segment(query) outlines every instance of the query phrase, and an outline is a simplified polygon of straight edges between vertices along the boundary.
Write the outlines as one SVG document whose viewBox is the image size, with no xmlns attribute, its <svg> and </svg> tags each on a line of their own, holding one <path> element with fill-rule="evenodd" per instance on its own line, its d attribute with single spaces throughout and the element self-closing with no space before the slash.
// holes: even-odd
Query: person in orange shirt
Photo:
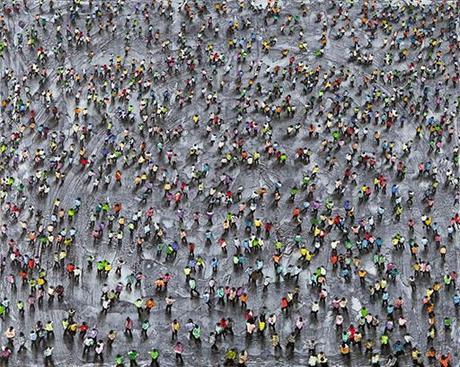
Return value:
<svg viewBox="0 0 460 367">
<path fill-rule="evenodd" d="M 435 351 L 434 347 L 430 347 L 425 354 L 429 362 L 432 364 L 433 362 L 436 358 L 436 349 Z"/>
<path fill-rule="evenodd" d="M 239 298 L 241 303 L 241 307 L 245 309 L 247 308 L 248 297 L 247 293 L 242 293 Z"/>
<path fill-rule="evenodd" d="M 148 314 L 150 314 L 151 310 L 156 306 L 155 300 L 154 302 L 153 298 L 148 298 L 150 299 L 147 299 L 145 304 L 145 308 Z"/>
<path fill-rule="evenodd" d="M 119 214 L 122 208 L 122 204 L 120 203 L 115 203 L 113 208 L 115 213 L 118 214 Z"/>
<path fill-rule="evenodd" d="M 117 170 L 115 173 L 115 180 L 121 187 L 121 184 L 122 174 L 120 170 Z"/>
<path fill-rule="evenodd" d="M 451 367 L 451 364 L 452 356 L 450 352 L 446 355 L 441 355 L 440 359 L 439 357 L 440 366 L 443 367 Z"/>
<path fill-rule="evenodd" d="M 272 257 L 272 259 L 274 263 L 274 265 L 279 265 L 280 259 L 281 261 L 281 257 L 282 255 L 280 254 L 274 254 Z"/>
<path fill-rule="evenodd" d="M 163 290 L 165 286 L 165 283 L 163 279 L 162 278 L 158 278 L 155 282 L 155 284 L 157 292 L 159 292 Z"/>
</svg>

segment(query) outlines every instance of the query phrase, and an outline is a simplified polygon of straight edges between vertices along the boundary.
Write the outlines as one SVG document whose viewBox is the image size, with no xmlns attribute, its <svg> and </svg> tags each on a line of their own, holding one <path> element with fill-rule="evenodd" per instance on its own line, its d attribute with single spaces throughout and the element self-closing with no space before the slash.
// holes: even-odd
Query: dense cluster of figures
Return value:
<svg viewBox="0 0 460 367">
<path fill-rule="evenodd" d="M 458 366 L 460 293 L 457 282 L 459 259 L 460 194 L 458 116 L 460 111 L 459 76 L 459 3 L 454 1 L 300 0 L 145 0 L 4 0 L 0 17 L 0 178 L 1 364 L 77 366 L 86 363 L 116 366 L 204 365 L 409 366 Z"/>
</svg>

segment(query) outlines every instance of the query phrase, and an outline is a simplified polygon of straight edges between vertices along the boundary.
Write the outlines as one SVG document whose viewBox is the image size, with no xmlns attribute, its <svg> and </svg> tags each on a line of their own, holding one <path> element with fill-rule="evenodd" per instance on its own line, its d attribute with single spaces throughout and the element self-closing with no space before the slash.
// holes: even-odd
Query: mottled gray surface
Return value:
<svg viewBox="0 0 460 367">
<path fill-rule="evenodd" d="M 346 61 L 352 41 L 349 27 L 341 40 L 334 39 L 338 29 L 346 25 L 343 15 L 332 27 L 332 18 L 337 11 L 331 9 L 329 1 L 308 2 L 308 11 L 293 28 L 293 35 L 281 34 L 279 28 L 289 14 L 301 14 L 299 1 L 283 1 L 280 19 L 276 25 L 271 18 L 264 24 L 264 14 L 238 10 L 237 1 L 228 1 L 229 13 L 218 18 L 208 0 L 214 23 L 220 26 L 219 36 L 208 30 L 203 35 L 203 64 L 197 66 L 195 97 L 180 110 L 173 94 L 191 75 L 184 65 L 179 65 L 179 73 L 153 86 L 160 101 L 166 89 L 172 94 L 167 118 L 148 123 L 170 129 L 181 125 L 185 131 L 178 141 L 167 140 L 163 150 L 173 149 L 179 156 L 176 170 L 167 164 L 166 156 L 157 154 L 157 138 L 141 137 L 137 124 L 123 123 L 116 116 L 116 107 L 124 105 L 115 99 L 107 108 L 118 144 L 123 138 L 123 130 L 128 129 L 137 153 L 143 140 L 153 160 L 172 179 L 177 174 L 181 182 L 190 180 L 192 163 L 199 170 L 205 162 L 210 165 L 210 172 L 204 180 L 205 194 L 196 198 L 196 185 L 192 185 L 189 199 L 181 203 L 185 216 L 184 226 L 189 241 L 196 243 L 196 254 L 204 257 L 208 266 L 197 277 L 199 291 L 203 291 L 212 275 L 210 259 L 218 256 L 220 264 L 216 277 L 217 285 L 244 286 L 249 290 L 249 307 L 257 316 L 263 307 L 279 315 L 278 328 L 283 346 L 299 314 L 307 320 L 293 357 L 275 356 L 268 336 L 246 341 L 243 314 L 240 308 L 216 306 L 211 312 L 200 299 L 190 299 L 183 273 L 188 251 L 183 245 L 173 263 L 158 257 L 151 237 L 141 254 L 137 253 L 127 230 L 122 245 L 107 246 L 107 230 L 101 241 L 93 242 L 89 222 L 90 212 L 103 201 L 123 203 L 122 214 L 129 220 L 138 209 L 155 208 L 154 221 L 165 230 L 166 243 L 179 239 L 179 225 L 173 204 L 167 205 L 163 199 L 163 184 L 157 179 L 145 206 L 140 200 L 142 189 L 134 190 L 133 178 L 149 166 L 122 168 L 122 158 L 116 167 L 123 170 L 123 187 L 111 182 L 107 190 L 101 183 L 95 191 L 76 161 L 72 168 L 63 160 L 64 184 L 56 186 L 52 172 L 48 180 L 50 191 L 46 198 L 38 198 L 35 187 L 24 191 L 27 199 L 19 220 L 28 223 L 28 230 L 36 230 L 36 219 L 27 217 L 27 205 L 43 210 L 45 226 L 49 222 L 54 200 L 59 197 L 65 210 L 72 207 L 77 196 L 82 198 L 81 208 L 72 225 L 66 221 L 53 232 L 73 226 L 77 229 L 76 240 L 69 251 L 68 260 L 84 268 L 80 284 L 71 284 L 64 273 L 52 269 L 54 247 L 28 247 L 18 223 L 11 218 L 3 207 L 0 222 L 7 224 L 7 235 L 1 242 L 3 254 L 8 250 L 7 239 L 15 239 L 22 253 L 39 255 L 42 267 L 49 269 L 48 284 L 65 286 L 65 302 L 44 306 L 20 319 L 14 306 L 17 300 L 28 298 L 27 286 L 12 293 L 4 281 L 1 285 L 2 295 L 11 299 L 12 311 L 1 325 L 2 334 L 10 324 L 27 335 L 37 320 L 53 320 L 56 328 L 54 365 L 75 366 L 92 362 L 93 351 L 86 360 L 81 357 L 81 339 L 62 341 L 61 321 L 70 307 L 77 309 L 76 319 L 96 326 L 103 337 L 112 328 L 120 331 L 111 353 L 105 353 L 106 365 L 111 367 L 116 352 L 126 353 L 131 347 L 140 351 L 141 365 L 148 365 L 147 351 L 154 347 L 161 350 L 161 365 L 174 365 L 173 346 L 170 342 L 169 319 L 164 313 L 164 295 L 156 295 L 151 284 L 159 275 L 169 271 L 173 276 L 168 291 L 176 300 L 171 317 L 180 319 L 183 327 L 189 316 L 202 327 L 202 347 L 188 342 L 185 330 L 181 330 L 179 338 L 185 345 L 185 364 L 198 366 L 222 364 L 224 351 L 231 346 L 249 351 L 249 365 L 272 366 L 307 366 L 308 357 L 304 340 L 314 337 L 333 365 L 346 365 L 339 355 L 333 315 L 328 304 L 334 296 L 347 297 L 350 307 L 348 324 L 355 319 L 361 305 L 366 305 L 372 313 L 385 317 L 379 301 L 371 302 L 366 288 L 360 288 L 356 273 L 350 283 L 344 282 L 328 261 L 331 241 L 341 237 L 337 228 L 332 229 L 319 253 L 300 275 L 300 303 L 295 305 L 289 317 L 281 316 L 280 298 L 295 286 L 282 280 L 263 295 L 260 287 L 247 287 L 247 273 L 233 271 L 231 256 L 233 237 L 244 238 L 244 221 L 238 222 L 238 230 L 227 235 L 229 254 L 225 257 L 216 242 L 205 248 L 207 192 L 218 184 L 220 175 L 226 173 L 234 179 L 229 189 L 235 192 L 239 186 L 244 186 L 243 199 L 247 200 L 257 188 L 266 187 L 269 193 L 258 204 L 255 217 L 274 222 L 274 229 L 262 252 L 248 256 L 250 266 L 259 256 L 265 260 L 264 274 L 273 276 L 272 256 L 275 232 L 286 245 L 283 266 L 296 263 L 298 256 L 293 240 L 295 231 L 291 217 L 294 205 L 288 201 L 290 187 L 300 184 L 303 175 L 317 163 L 322 167 L 316 182 L 315 199 L 325 202 L 329 197 L 336 203 L 332 213 L 343 215 L 342 202 L 350 199 L 355 207 L 356 220 L 377 215 L 378 205 L 386 208 L 385 218 L 372 233 L 384 239 L 383 251 L 387 262 L 395 263 L 401 275 L 389 286 L 390 300 L 403 296 L 408 327 L 422 353 L 426 350 L 427 315 L 421 311 L 424 292 L 436 279 L 441 282 L 444 274 L 459 269 L 458 238 L 448 243 L 446 231 L 450 219 L 459 209 L 453 200 L 459 184 L 443 187 L 449 168 L 458 178 L 458 167 L 452 166 L 453 147 L 458 144 L 458 133 L 448 142 L 445 130 L 441 152 L 428 153 L 429 136 L 425 129 L 420 140 L 414 139 L 416 122 L 400 100 L 396 105 L 399 119 L 390 130 L 368 123 L 368 139 L 359 139 L 358 152 L 376 152 L 377 161 L 375 171 L 355 166 L 358 186 L 347 183 L 343 198 L 334 195 L 334 182 L 343 175 L 346 154 L 352 149 L 350 141 L 334 153 L 338 164 L 331 171 L 323 165 L 327 156 L 320 146 L 322 140 L 331 138 L 329 133 L 323 131 L 318 139 L 308 139 L 307 125 L 324 123 L 335 94 L 326 91 L 322 101 L 327 112 L 319 118 L 317 103 L 312 113 L 304 116 L 304 106 L 311 96 L 318 96 L 321 87 L 318 83 L 306 97 L 302 92 L 301 76 L 297 76 L 296 90 L 291 90 L 291 78 L 277 81 L 285 89 L 280 100 L 290 94 L 297 111 L 295 118 L 272 118 L 273 141 L 289 157 L 284 167 L 262 151 L 266 139 L 260 134 L 250 137 L 245 130 L 245 121 L 256 120 L 260 129 L 267 120 L 263 114 L 250 111 L 237 126 L 235 81 L 239 67 L 244 71 L 243 86 L 253 74 L 247 70 L 250 60 L 263 64 L 258 79 L 265 95 L 274 85 L 264 75 L 267 66 L 287 66 L 290 55 L 311 69 L 321 65 L 321 78 L 333 68 L 346 68 L 355 78 L 355 90 L 345 80 L 338 92 L 351 97 L 352 107 L 343 122 L 350 123 L 354 106 L 362 109 L 370 89 L 357 93 L 364 77 L 370 76 L 375 69 L 405 70 L 412 60 L 418 68 L 429 61 L 415 62 L 420 49 L 410 49 L 408 61 L 384 65 L 383 35 L 380 28 L 370 50 L 375 60 L 373 66 L 362 66 Z M 117 29 L 113 37 L 108 33 L 97 34 L 97 24 L 91 32 L 92 46 L 78 49 L 64 41 L 65 52 L 59 60 L 50 52 L 55 43 L 56 26 L 46 3 L 40 12 L 37 2 L 29 1 L 28 9 L 4 18 L 10 45 L 0 61 L 1 77 L 9 69 L 19 81 L 35 61 L 35 52 L 26 46 L 26 32 L 33 27 L 35 14 L 49 21 L 45 28 L 38 27 L 39 44 L 49 53 L 47 82 L 40 87 L 37 78 L 28 80 L 37 122 L 66 135 L 57 155 L 76 141 L 72 135 L 77 84 L 68 95 L 57 82 L 57 67 L 74 68 L 77 73 L 91 73 L 95 64 L 108 64 L 110 58 L 124 53 L 125 19 L 129 13 L 132 20 L 138 17 L 143 27 L 142 35 L 131 35 L 130 49 L 125 66 L 129 69 L 131 59 L 152 61 L 156 70 L 166 70 L 165 57 L 180 58 L 180 47 L 176 40 L 185 16 L 176 10 L 172 23 L 152 9 L 150 18 L 154 30 L 161 29 L 161 40 L 171 39 L 170 51 L 163 52 L 157 44 L 146 48 L 145 36 L 147 25 L 141 15 L 134 14 L 134 2 L 129 1 L 115 18 Z M 408 238 L 406 222 L 411 217 L 416 220 L 415 237 L 418 241 L 426 234 L 420 219 L 425 207 L 421 201 L 432 180 L 418 177 L 417 164 L 429 160 L 437 166 L 439 185 L 431 213 L 448 248 L 446 261 L 442 262 L 433 244 L 428 253 L 420 252 L 420 257 L 433 264 L 432 280 L 419 280 L 417 292 L 412 295 L 408 282 L 413 261 L 407 244 L 403 254 L 392 250 L 391 239 L 397 232 Z M 146 279 L 141 289 L 124 292 L 106 316 L 100 314 L 100 290 L 103 282 L 85 266 L 88 254 L 113 262 L 121 256 L 126 260 L 121 281 L 133 270 L 144 272 Z M 24 182 L 39 169 L 51 170 L 49 143 L 27 128 L 16 152 L 28 149 L 31 158 L 14 165 L 13 154 L 0 156 L 1 178 L 15 177 L 15 185 Z M 226 65 L 232 65 L 231 71 L 225 75 L 223 66 L 218 69 L 208 93 L 217 91 L 224 122 L 220 128 L 213 127 L 217 142 L 212 147 L 205 135 L 209 112 L 201 95 L 202 81 L 200 70 L 213 71 L 206 61 L 205 47 L 211 41 L 215 50 L 226 54 Z M 442 326 L 443 316 L 456 317 L 452 301 L 453 292 L 442 289 L 436 311 L 439 332 L 434 344 L 440 352 L 454 352 L 454 365 L 458 365 L 460 334 L 456 318 L 450 335 L 445 335 Z M 262 153 L 261 164 L 254 168 L 239 160 L 231 169 L 220 169 L 221 154 L 216 144 L 224 136 L 229 137 L 223 152 L 230 152 L 231 130 L 237 127 L 244 140 L 244 149 L 251 153 L 257 150 Z M 80 107 L 88 107 L 89 122 L 94 129 L 84 144 L 88 155 L 96 154 L 95 167 L 106 166 L 101 154 L 106 131 L 99 112 L 86 103 L 87 90 L 84 82 Z M 230 20 L 251 19 L 251 29 L 237 31 L 237 40 L 255 33 L 256 40 L 245 64 L 237 64 L 236 50 L 228 50 L 225 30 Z M 310 274 L 321 264 L 328 269 L 327 288 L 330 296 L 317 321 L 309 319 L 310 303 L 318 298 L 309 285 Z M 372 137 L 377 128 L 382 134 L 381 141 L 394 141 L 396 161 L 403 159 L 408 168 L 407 177 L 402 181 L 397 180 L 395 168 L 387 164 Z M 219 344 L 220 355 L 211 355 L 207 337 L 222 316 L 235 319 L 235 336 Z M 136 298 L 153 296 L 158 304 L 150 316 L 151 327 L 148 340 L 141 340 L 137 313 L 132 303 Z M 435 27 L 435 38 L 441 40 L 442 59 L 451 77 L 458 72 L 451 55 L 445 53 L 457 26 L 449 25 L 444 16 Z M 405 208 L 399 223 L 391 217 L 390 187 L 396 181 L 404 203 L 409 190 L 416 191 L 413 208 Z M 373 192 L 370 201 L 360 204 L 356 195 L 360 185 L 371 185 L 377 171 L 388 178 L 387 194 Z M 11 103 L 2 113 L 2 141 L 9 142 L 10 134 L 29 121 L 27 117 L 11 119 Z M 451 123 L 458 128 L 458 91 L 450 84 L 441 88 L 440 96 L 450 102 L 447 109 Z M 361 45 L 365 46 L 370 36 L 359 25 L 360 2 L 348 10 L 350 22 Z M 19 356 L 14 352 L 11 366 L 42 365 L 42 351 L 28 352 Z M 54 103 L 63 113 L 57 123 L 45 109 L 41 93 L 48 89 L 53 92 Z M 204 16 L 187 25 L 186 41 L 192 53 L 196 52 L 197 34 Z M 362 255 L 354 248 L 353 256 L 359 256 L 368 272 L 368 284 L 380 278 L 372 262 L 372 253 Z M 325 56 L 315 57 L 321 35 L 321 23 L 314 23 L 319 12 L 328 25 Z M 439 119 L 444 110 L 435 111 L 433 93 L 438 80 L 443 81 L 442 74 L 426 82 L 430 88 L 428 117 Z M 214 209 L 214 225 L 210 228 L 219 239 L 227 209 L 222 205 Z M 62 30 L 65 39 L 66 26 L 73 31 L 68 15 L 70 2 L 61 1 L 54 7 L 64 15 Z M 123 322 L 129 314 L 138 326 L 131 341 L 122 335 Z M 295 149 L 306 146 L 312 150 L 311 162 L 308 166 L 295 160 Z M 274 185 L 279 179 L 283 182 L 281 205 L 277 209 L 272 206 Z M 348 365 L 369 366 L 368 358 L 355 349 Z M 311 249 L 310 213 L 305 213 L 302 236 Z M 418 97 L 422 92 L 418 75 L 412 85 L 396 85 Z M 36 167 L 32 158 L 37 148 L 43 148 L 47 156 L 43 165 Z M 14 81 L 0 83 L 1 100 L 14 92 Z M 85 34 L 84 19 L 92 13 L 83 0 L 78 25 Z M 195 164 L 188 157 L 188 151 L 195 142 L 203 151 Z M 267 53 L 262 52 L 262 39 L 277 36 L 277 44 Z M 393 85 L 381 81 L 372 84 L 386 95 L 394 95 Z M 297 137 L 286 137 L 286 128 L 295 122 L 303 125 Z M 1 184 L 8 195 L 3 202 L 19 203 L 19 194 Z M 402 144 L 414 138 L 411 155 L 402 156 Z M 300 26 L 309 50 L 302 52 L 298 48 Z M 131 101 L 138 122 L 139 101 L 135 90 Z M 24 50 L 16 51 L 18 33 L 24 33 Z M 202 214 L 200 227 L 193 225 L 192 215 L 196 210 Z M 106 283 L 113 287 L 120 279 L 112 271 Z M 196 113 L 202 117 L 198 128 L 193 127 L 192 116 Z M 391 336 L 392 343 L 403 337 L 397 329 Z M 411 365 L 409 354 L 401 359 L 401 366 Z M 295 204 L 300 206 L 306 193 L 300 192 Z M 281 58 L 282 49 L 289 49 L 289 57 Z M 94 60 L 88 61 L 88 50 L 94 50 Z M 248 94 L 262 100 L 252 87 Z M 218 91 L 221 79 L 226 83 L 223 91 Z M 9 259 L 3 278 L 10 272 Z M 438 36 L 441 28 L 448 29 L 443 36 Z M 27 99 L 23 85 L 20 97 Z M 238 212 L 237 203 L 228 210 Z M 393 10 L 403 18 L 403 10 Z M 376 339 L 383 331 L 381 324 Z M 216 188 L 225 193 L 223 185 Z"/>
</svg>

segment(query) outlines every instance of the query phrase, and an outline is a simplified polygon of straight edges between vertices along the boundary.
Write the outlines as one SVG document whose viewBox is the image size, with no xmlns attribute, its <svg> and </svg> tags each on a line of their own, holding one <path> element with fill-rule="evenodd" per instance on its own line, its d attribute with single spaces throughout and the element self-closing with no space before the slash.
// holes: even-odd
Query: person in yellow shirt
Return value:
<svg viewBox="0 0 460 367">
<path fill-rule="evenodd" d="M 172 341 L 177 339 L 178 333 L 181 328 L 181 326 L 180 322 L 176 319 L 175 318 L 171 324 L 171 330 L 172 334 L 171 339 Z"/>
</svg>

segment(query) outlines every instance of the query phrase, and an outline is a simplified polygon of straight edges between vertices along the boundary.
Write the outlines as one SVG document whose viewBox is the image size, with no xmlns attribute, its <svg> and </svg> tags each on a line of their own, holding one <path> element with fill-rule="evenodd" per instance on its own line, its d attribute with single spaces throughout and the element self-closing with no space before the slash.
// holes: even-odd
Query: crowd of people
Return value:
<svg viewBox="0 0 460 367">
<path fill-rule="evenodd" d="M 459 3 L 454 1 L 300 0 L 145 0 L 4 0 L 0 17 L 0 178 L 1 364 L 77 366 L 86 363 L 121 366 L 193 365 L 420 366 L 454 367 L 458 364 L 460 291 L 458 285 L 460 206 L 458 116 L 460 111 L 459 76 Z"/>
</svg>

